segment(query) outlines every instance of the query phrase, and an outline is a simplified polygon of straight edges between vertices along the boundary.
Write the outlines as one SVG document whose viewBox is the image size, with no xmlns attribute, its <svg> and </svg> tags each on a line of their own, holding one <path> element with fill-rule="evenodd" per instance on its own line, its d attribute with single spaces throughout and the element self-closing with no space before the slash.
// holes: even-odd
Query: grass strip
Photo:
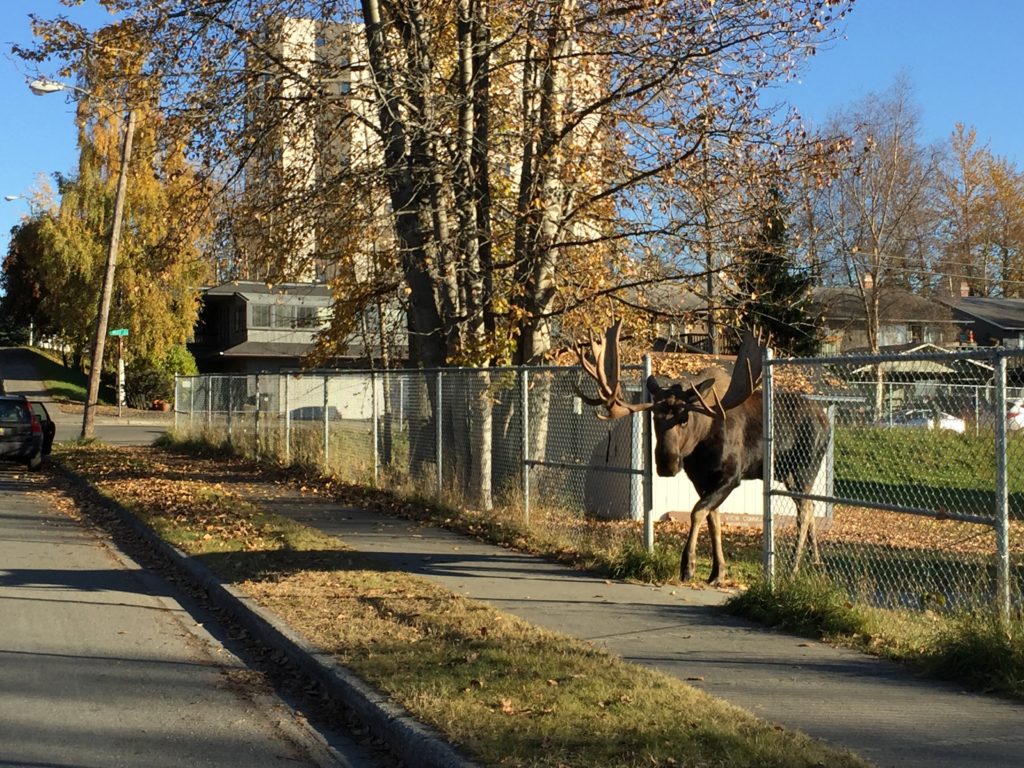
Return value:
<svg viewBox="0 0 1024 768">
<path fill-rule="evenodd" d="M 971 689 L 1024 699 L 1024 615 L 1001 617 L 996 610 L 984 609 L 938 612 L 930 610 L 915 612 L 872 608 L 860 602 L 852 602 L 844 591 L 819 574 L 808 573 L 777 579 L 772 585 L 764 581 L 755 582 L 745 591 L 729 599 L 725 606 L 727 611 L 791 632 L 860 650 L 904 663 L 933 677 L 955 681 Z"/>
<path fill-rule="evenodd" d="M 627 766 L 862 766 L 857 757 L 772 725 L 668 676 L 624 662 L 583 642 L 548 632 L 408 574 L 380 570 L 336 539 L 274 515 L 246 500 L 231 481 L 238 464 L 147 449 L 86 446 L 67 451 L 59 458 L 98 489 L 142 518 L 169 542 L 207 563 L 223 580 L 234 583 L 325 650 L 483 765 L 556 767 Z"/>
</svg>

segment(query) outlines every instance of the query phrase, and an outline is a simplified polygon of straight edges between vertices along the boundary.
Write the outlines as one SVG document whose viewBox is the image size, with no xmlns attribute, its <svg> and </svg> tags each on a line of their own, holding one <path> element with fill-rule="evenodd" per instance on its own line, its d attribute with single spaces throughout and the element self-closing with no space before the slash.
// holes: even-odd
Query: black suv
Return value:
<svg viewBox="0 0 1024 768">
<path fill-rule="evenodd" d="M 55 431 L 55 425 L 42 402 L 30 402 L 24 396 L 2 395 L 0 399 L 0 458 L 24 462 L 33 471 L 41 468 L 43 456 L 51 452 Z"/>
</svg>

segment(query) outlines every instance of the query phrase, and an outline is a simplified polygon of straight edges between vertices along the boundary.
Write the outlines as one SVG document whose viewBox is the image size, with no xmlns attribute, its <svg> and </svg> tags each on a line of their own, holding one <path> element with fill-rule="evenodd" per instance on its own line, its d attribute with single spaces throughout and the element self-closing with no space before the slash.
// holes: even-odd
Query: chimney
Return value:
<svg viewBox="0 0 1024 768">
<path fill-rule="evenodd" d="M 863 281 L 863 287 L 865 291 L 869 291 L 873 289 L 873 275 L 867 271 L 863 276 L 862 283 Z"/>
<path fill-rule="evenodd" d="M 970 289 L 969 285 L 965 279 L 960 282 L 960 298 L 966 298 L 970 296 Z"/>
</svg>

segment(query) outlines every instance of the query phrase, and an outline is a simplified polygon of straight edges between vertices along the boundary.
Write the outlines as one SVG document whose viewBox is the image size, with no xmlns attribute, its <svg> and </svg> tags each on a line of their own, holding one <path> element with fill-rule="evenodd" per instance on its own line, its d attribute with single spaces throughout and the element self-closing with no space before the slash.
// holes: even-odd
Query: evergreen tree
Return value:
<svg viewBox="0 0 1024 768">
<path fill-rule="evenodd" d="M 761 227 L 739 254 L 737 286 L 737 310 L 744 325 L 757 328 L 770 336 L 772 346 L 783 354 L 801 356 L 817 354 L 820 344 L 818 319 L 811 314 L 809 304 L 813 276 L 809 271 L 797 269 L 788 254 L 785 218 L 779 192 L 773 191 L 762 218 Z"/>
</svg>

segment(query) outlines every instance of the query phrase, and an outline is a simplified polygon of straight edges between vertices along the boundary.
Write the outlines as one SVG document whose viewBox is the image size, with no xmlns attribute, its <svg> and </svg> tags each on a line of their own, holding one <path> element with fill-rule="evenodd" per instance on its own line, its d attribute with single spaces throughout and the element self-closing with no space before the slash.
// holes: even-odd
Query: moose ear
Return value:
<svg viewBox="0 0 1024 768">
<path fill-rule="evenodd" d="M 699 384 L 692 385 L 693 389 L 700 393 L 701 396 L 707 395 L 713 388 L 716 382 L 715 378 L 713 377 L 697 383 Z"/>
<path fill-rule="evenodd" d="M 647 379 L 646 386 L 649 393 L 655 398 L 664 391 L 654 375 L 650 375 Z"/>
</svg>

